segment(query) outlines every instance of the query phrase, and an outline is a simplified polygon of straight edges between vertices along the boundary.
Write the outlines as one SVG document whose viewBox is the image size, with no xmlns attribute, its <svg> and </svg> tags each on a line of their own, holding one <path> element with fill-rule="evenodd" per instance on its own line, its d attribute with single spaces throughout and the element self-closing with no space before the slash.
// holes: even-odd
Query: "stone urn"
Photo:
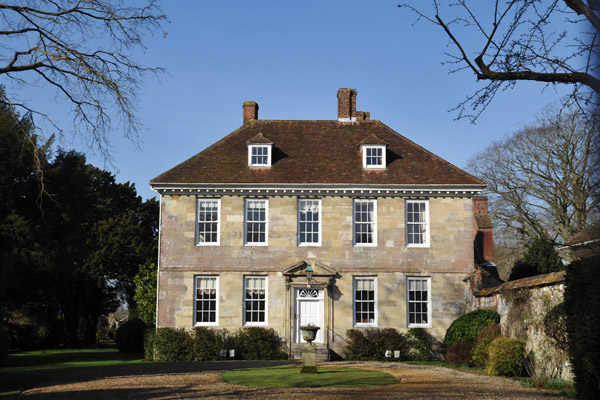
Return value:
<svg viewBox="0 0 600 400">
<path fill-rule="evenodd" d="M 320 327 L 312 325 L 308 325 L 310 326 L 302 326 L 300 327 L 303 339 L 307 342 L 312 345 L 312 341 L 314 341 L 317 333 L 320 328 Z"/>
<path fill-rule="evenodd" d="M 301 373 L 318 373 L 316 366 L 316 349 L 312 343 L 315 339 L 318 331 L 320 327 L 312 325 L 307 326 L 302 326 L 300 327 L 303 339 L 308 343 L 302 348 L 302 366 Z"/>
</svg>

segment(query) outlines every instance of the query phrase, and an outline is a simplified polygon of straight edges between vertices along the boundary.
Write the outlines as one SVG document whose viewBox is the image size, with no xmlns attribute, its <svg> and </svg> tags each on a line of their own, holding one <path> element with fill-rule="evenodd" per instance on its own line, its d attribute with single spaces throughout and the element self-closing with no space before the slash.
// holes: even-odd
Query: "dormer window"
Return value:
<svg viewBox="0 0 600 400">
<path fill-rule="evenodd" d="M 360 149 L 362 156 L 363 169 L 387 169 L 386 156 L 386 150 L 388 143 L 372 133 L 370 136 L 361 142 Z"/>
<path fill-rule="evenodd" d="M 249 148 L 249 166 L 254 167 L 271 167 L 271 145 L 250 145 Z"/>
<path fill-rule="evenodd" d="M 251 167 L 263 168 L 267 168 L 271 167 L 272 161 L 272 147 L 273 143 L 262 135 L 262 133 L 258 133 L 256 136 L 247 141 L 248 149 L 248 165 Z"/>
<path fill-rule="evenodd" d="M 365 169 L 386 169 L 386 150 L 385 146 L 381 145 L 362 145 L 363 167 Z"/>
</svg>

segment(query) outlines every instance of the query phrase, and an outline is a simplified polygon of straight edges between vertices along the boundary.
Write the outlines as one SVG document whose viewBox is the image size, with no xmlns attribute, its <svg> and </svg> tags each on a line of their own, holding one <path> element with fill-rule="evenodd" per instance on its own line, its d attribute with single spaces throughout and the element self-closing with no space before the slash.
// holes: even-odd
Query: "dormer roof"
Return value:
<svg viewBox="0 0 600 400">
<path fill-rule="evenodd" d="M 366 138 L 360 142 L 360 145 L 383 145 L 387 146 L 389 143 L 372 133 Z"/>
<path fill-rule="evenodd" d="M 246 141 L 247 146 L 248 145 L 257 144 L 263 144 L 267 145 L 269 144 L 273 144 L 273 141 L 270 140 L 265 137 L 262 132 L 259 132 L 258 134 Z"/>
</svg>

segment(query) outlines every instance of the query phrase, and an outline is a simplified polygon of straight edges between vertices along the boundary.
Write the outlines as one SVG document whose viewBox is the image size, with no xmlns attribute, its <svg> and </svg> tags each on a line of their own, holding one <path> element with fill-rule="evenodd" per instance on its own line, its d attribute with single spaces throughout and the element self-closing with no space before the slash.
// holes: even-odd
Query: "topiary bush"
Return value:
<svg viewBox="0 0 600 400">
<path fill-rule="evenodd" d="M 500 315 L 494 310 L 484 309 L 486 310 L 476 310 L 465 314 L 454 321 L 447 330 L 444 340 L 444 345 L 448 347 L 456 343 L 470 341 L 474 343 L 483 327 L 492 323 L 500 323 Z"/>
<path fill-rule="evenodd" d="M 282 350 L 284 342 L 278 334 L 272 328 L 252 327 L 246 327 L 237 331 L 232 343 L 236 353 L 236 358 L 240 357 L 247 360 L 274 360 L 287 359 L 287 353 Z"/>
<path fill-rule="evenodd" d="M 487 366 L 488 373 L 495 375 L 519 377 L 523 375 L 524 371 L 526 356 L 524 341 L 499 336 L 489 345 L 489 358 Z"/>
<path fill-rule="evenodd" d="M 155 360 L 156 333 L 156 328 L 147 328 L 144 332 L 144 360 L 151 361 Z"/>
<path fill-rule="evenodd" d="M 472 350 L 471 364 L 475 366 L 482 367 L 486 367 L 488 360 L 488 352 L 490 344 L 498 337 L 501 336 L 501 331 L 499 323 L 493 323 L 483 327 L 478 335 Z"/>
<path fill-rule="evenodd" d="M 471 361 L 472 355 L 473 342 L 469 340 L 462 342 L 455 343 L 446 348 L 446 361 L 454 366 L 469 366 Z"/>
<path fill-rule="evenodd" d="M 145 353 L 152 352 L 156 361 L 168 361 L 172 362 L 183 361 L 191 361 L 193 358 L 193 348 L 192 339 L 188 333 L 182 329 L 160 328 L 156 330 L 153 340 L 154 348 L 152 349 L 146 349 Z"/>
<path fill-rule="evenodd" d="M 397 330 L 393 328 L 377 329 L 379 328 L 369 328 L 367 329 L 351 329 L 346 331 L 347 340 L 346 353 L 346 359 L 351 360 L 360 360 L 365 361 L 374 360 L 385 361 L 385 350 L 400 350 L 402 357 L 406 358 L 409 352 L 409 347 L 405 336 Z"/>
<path fill-rule="evenodd" d="M 120 352 L 129 353 L 144 352 L 144 332 L 147 326 L 141 319 L 130 319 L 118 328 L 115 335 L 115 341 Z"/>
</svg>

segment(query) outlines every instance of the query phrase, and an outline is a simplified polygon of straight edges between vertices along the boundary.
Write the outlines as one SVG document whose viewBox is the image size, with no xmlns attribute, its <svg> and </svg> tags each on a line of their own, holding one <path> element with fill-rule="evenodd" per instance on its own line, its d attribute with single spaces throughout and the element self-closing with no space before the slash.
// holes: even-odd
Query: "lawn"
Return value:
<svg viewBox="0 0 600 400">
<path fill-rule="evenodd" d="M 119 353 L 117 349 L 67 349 L 32 351 L 9 354 L 7 366 L 0 368 L 0 397 L 5 398 L 19 393 L 33 384 L 45 379 L 80 368 L 120 365 L 138 363 L 142 362 L 142 354 L 131 354 Z"/>
<path fill-rule="evenodd" d="M 264 387 L 320 387 L 343 388 L 370 386 L 377 386 L 395 384 L 399 382 L 397 379 L 388 373 L 350 368 L 334 367 L 318 367 L 318 374 L 303 374 L 299 372 L 301 368 L 294 366 L 279 367 L 244 369 L 235 370 L 224 373 L 222 379 L 226 382 L 245 386 Z"/>
</svg>

